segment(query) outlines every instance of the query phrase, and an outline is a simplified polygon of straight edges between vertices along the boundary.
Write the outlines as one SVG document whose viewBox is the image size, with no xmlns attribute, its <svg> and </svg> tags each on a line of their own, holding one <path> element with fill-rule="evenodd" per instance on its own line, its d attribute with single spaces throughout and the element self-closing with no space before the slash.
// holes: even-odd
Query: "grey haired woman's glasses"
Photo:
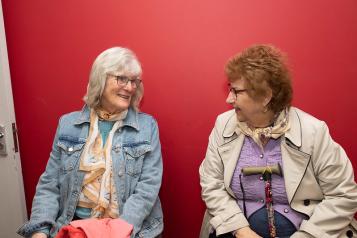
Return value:
<svg viewBox="0 0 357 238">
<path fill-rule="evenodd" d="M 133 88 L 138 88 L 142 81 L 139 77 L 135 77 L 131 78 L 123 75 L 117 75 L 107 74 L 110 76 L 114 77 L 117 82 L 118 86 L 126 86 L 130 80 L 130 83 Z"/>
</svg>

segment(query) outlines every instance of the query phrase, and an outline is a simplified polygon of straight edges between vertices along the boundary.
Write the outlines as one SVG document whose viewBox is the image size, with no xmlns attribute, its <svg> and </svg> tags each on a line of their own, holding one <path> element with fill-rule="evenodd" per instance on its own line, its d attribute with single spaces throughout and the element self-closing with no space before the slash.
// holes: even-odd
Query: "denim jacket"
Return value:
<svg viewBox="0 0 357 238">
<path fill-rule="evenodd" d="M 162 157 L 157 124 L 154 118 L 147 114 L 138 112 L 130 108 L 127 115 L 123 122 L 123 126 L 117 129 L 113 137 L 111 156 L 113 163 L 113 174 L 118 198 L 120 218 L 133 225 L 134 229 L 131 237 L 156 237 L 163 231 L 163 216 L 160 201 L 158 195 L 162 178 Z M 17 230 L 18 234 L 28 238 L 34 232 L 49 227 L 49 237 L 54 237 L 62 226 L 69 224 L 73 217 L 80 195 L 84 176 L 84 172 L 78 170 L 80 157 L 88 135 L 90 120 L 90 110 L 86 105 L 82 111 L 72 112 L 61 117 L 57 130 L 49 160 L 45 171 L 40 177 L 33 202 L 30 220 Z"/>
</svg>

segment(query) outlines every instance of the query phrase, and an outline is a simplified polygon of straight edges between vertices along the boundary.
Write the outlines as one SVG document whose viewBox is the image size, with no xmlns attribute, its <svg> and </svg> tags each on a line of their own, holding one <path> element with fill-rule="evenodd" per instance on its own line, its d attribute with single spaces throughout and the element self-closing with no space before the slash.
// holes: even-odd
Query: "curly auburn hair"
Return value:
<svg viewBox="0 0 357 238">
<path fill-rule="evenodd" d="M 244 79 L 248 90 L 248 95 L 257 100 L 266 95 L 268 87 L 272 90 L 272 97 L 267 107 L 275 113 L 279 112 L 285 108 L 290 107 L 292 99 L 293 90 L 292 90 L 290 73 L 286 63 L 285 57 L 281 51 L 272 45 L 265 45 L 254 45 L 244 50 L 240 53 L 230 59 L 225 66 L 225 72 L 230 82 L 233 82 L 237 80 Z"/>
</svg>

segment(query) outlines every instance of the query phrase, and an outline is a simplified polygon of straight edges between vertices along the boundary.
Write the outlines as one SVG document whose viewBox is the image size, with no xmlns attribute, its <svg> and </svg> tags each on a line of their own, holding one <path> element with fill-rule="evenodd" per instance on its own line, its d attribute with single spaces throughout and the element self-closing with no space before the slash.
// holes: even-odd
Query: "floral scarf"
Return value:
<svg viewBox="0 0 357 238">
<path fill-rule="evenodd" d="M 290 129 L 289 114 L 289 110 L 285 109 L 278 114 L 273 124 L 273 125 L 263 128 L 258 128 L 252 129 L 244 122 L 237 121 L 238 126 L 244 135 L 251 137 L 257 144 L 263 150 L 265 143 L 271 138 L 277 139 L 287 131 Z"/>
<path fill-rule="evenodd" d="M 108 113 L 101 109 L 92 109 L 90 115 L 90 128 L 88 137 L 81 156 L 79 170 L 84 171 L 85 173 L 78 206 L 92 209 L 91 217 L 99 218 L 108 217 L 115 218 L 119 217 L 118 201 L 112 171 L 112 164 L 111 151 L 113 135 L 118 128 L 122 126 L 123 120 L 127 114 L 127 110 L 121 113 L 113 114 Z M 102 119 L 115 122 L 109 134 L 104 147 L 103 144 L 102 137 L 98 127 L 98 119 Z"/>
</svg>

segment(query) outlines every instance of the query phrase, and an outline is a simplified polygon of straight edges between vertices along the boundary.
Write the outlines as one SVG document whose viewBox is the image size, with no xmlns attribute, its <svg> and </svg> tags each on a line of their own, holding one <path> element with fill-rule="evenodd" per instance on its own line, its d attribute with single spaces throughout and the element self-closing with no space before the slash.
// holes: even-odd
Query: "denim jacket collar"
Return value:
<svg viewBox="0 0 357 238">
<path fill-rule="evenodd" d="M 123 128 L 124 126 L 128 126 L 132 127 L 138 131 L 139 131 L 138 116 L 138 114 L 136 110 L 135 110 L 131 107 L 129 107 L 127 115 L 123 122 Z M 81 114 L 80 112 L 80 117 L 76 120 L 74 124 L 77 125 L 79 125 L 85 123 L 90 123 L 90 109 L 86 104 L 82 109 Z"/>
</svg>

